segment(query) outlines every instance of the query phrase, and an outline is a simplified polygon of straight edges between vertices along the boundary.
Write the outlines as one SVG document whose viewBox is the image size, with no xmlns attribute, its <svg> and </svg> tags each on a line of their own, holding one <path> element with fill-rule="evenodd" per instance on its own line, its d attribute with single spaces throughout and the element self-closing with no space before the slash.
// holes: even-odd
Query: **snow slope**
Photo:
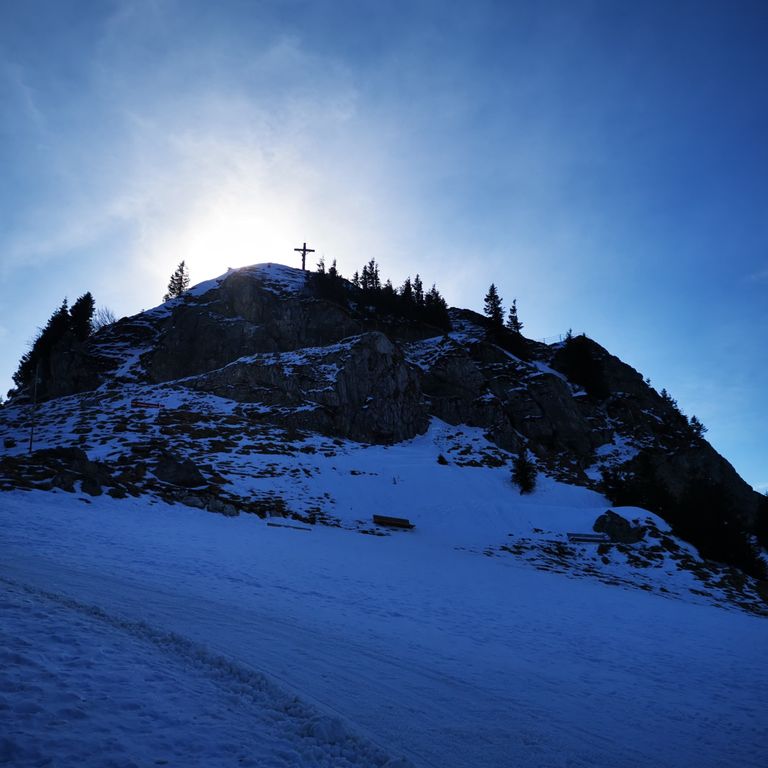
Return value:
<svg viewBox="0 0 768 768">
<path fill-rule="evenodd" d="M 455 546 L 455 535 L 475 536 L 484 519 L 449 514 L 440 526 L 424 512 L 415 530 L 386 536 L 362 536 L 357 529 L 316 526 L 309 531 L 270 527 L 254 515 L 229 518 L 146 499 L 113 500 L 59 492 L 13 492 L 0 495 L 0 578 L 2 583 L 4 650 L 0 695 L 0 751 L 13 765 L 108 765 L 240 765 L 379 765 L 402 756 L 419 766 L 671 766 L 763 766 L 768 725 L 764 705 L 768 676 L 764 661 L 768 621 L 738 611 L 536 570 L 513 556 L 489 557 Z M 568 486 L 544 485 L 541 519 L 555 527 L 558 515 L 592 516 L 601 499 L 595 495 L 568 498 Z M 374 494 L 339 481 L 337 506 L 363 507 Z M 189 756 L 202 749 L 199 764 Z"/>
<path fill-rule="evenodd" d="M 156 631 L 142 622 L 124 620 L 56 594 L 0 579 L 0 603 L 4 615 L 0 631 L 0 763 L 16 765 L 101 766 L 111 765 L 238 766 L 394 766 L 382 751 L 350 734 L 338 720 L 322 716 L 268 682 L 264 676 L 210 653 L 175 634 Z"/>
</svg>

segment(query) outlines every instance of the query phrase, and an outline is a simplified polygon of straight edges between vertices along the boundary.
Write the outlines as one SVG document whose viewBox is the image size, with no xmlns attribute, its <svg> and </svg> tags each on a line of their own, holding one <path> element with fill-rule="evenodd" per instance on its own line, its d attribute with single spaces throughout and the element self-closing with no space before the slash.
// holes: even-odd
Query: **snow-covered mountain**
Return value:
<svg viewBox="0 0 768 768">
<path fill-rule="evenodd" d="M 706 556 L 760 576 L 754 536 L 768 536 L 764 501 L 690 425 L 669 397 L 657 394 L 638 373 L 583 335 L 550 346 L 527 339 L 467 310 L 450 310 L 450 327 L 438 328 L 399 305 L 382 307 L 378 297 L 339 279 L 272 263 L 227 272 L 156 308 L 108 326 L 83 342 L 65 337 L 47 358 L 40 385 L 35 448 L 81 448 L 88 456 L 39 453 L 29 463 L 27 432 L 31 406 L 22 391 L 0 413 L 0 437 L 6 447 L 0 469 L 6 487 L 45 485 L 71 488 L 77 480 L 119 496 L 149 491 L 165 499 L 217 510 L 286 514 L 328 521 L 345 519 L 338 482 L 325 474 L 337 455 L 359 455 L 362 473 L 374 445 L 401 445 L 422 435 L 443 435 L 434 442 L 443 467 L 435 478 L 423 468 L 422 480 L 428 496 L 435 497 L 434 485 L 471 487 L 483 468 L 508 482 L 510 462 L 524 448 L 531 450 L 546 476 L 608 494 L 616 503 L 640 506 L 657 513 Z M 366 488 L 366 502 L 418 517 L 406 494 L 392 496 Z M 513 503 L 514 488 L 494 490 L 496 504 Z M 398 475 L 378 459 L 384 479 Z M 188 461 L 186 476 L 171 464 Z M 465 503 L 452 489 L 449 498 Z"/>
<path fill-rule="evenodd" d="M 30 766 L 54 754 L 61 765 L 101 765 L 95 730 L 118 727 L 92 702 L 57 704 L 75 682 L 49 638 L 65 634 L 82 654 L 93 653 L 93 621 L 108 655 L 129 655 L 153 686 L 152 700 L 141 704 L 105 672 L 99 679 L 123 709 L 131 733 L 172 705 L 186 721 L 165 724 L 198 745 L 197 751 L 160 739 L 137 746 L 127 735 L 110 759 L 177 764 L 358 765 L 760 765 L 765 671 L 755 666 L 766 631 L 766 584 L 740 568 L 746 551 L 759 558 L 764 517 L 760 498 L 643 377 L 586 337 L 546 346 L 500 328 L 468 310 L 449 310 L 450 328 L 397 306 L 382 309 L 378 299 L 348 283 L 270 263 L 228 272 L 155 309 L 119 321 L 81 342 L 67 337 L 52 351 L 39 386 L 37 409 L 21 391 L 0 409 L 0 583 L 5 595 L 10 638 L 33 634 L 42 650 L 15 648 L 0 691 L 18 690 L 34 717 L 23 725 L 0 697 L 13 738 L 0 744 L 0 760 Z M 209 741 L 198 739 L 195 722 L 212 727 L 206 714 L 157 683 L 158 649 L 172 654 L 177 689 L 190 692 L 214 675 L 213 706 L 237 710 Z M 531 451 L 539 472 L 535 492 L 521 495 L 509 471 L 523 448 Z M 85 717 L 64 761 L 56 728 Z M 388 528 L 373 516 L 407 518 L 411 529 Z M 714 721 L 727 722 L 731 734 L 712 732 Z M 56 681 L 51 690 L 34 682 L 40 674 Z M 27 621 L 25 611 L 36 612 L 41 632 Z M 153 646 L 142 661 L 136 643 Z M 222 737 L 241 745 L 221 751 Z M 242 735 L 252 717 L 257 735 Z"/>
</svg>

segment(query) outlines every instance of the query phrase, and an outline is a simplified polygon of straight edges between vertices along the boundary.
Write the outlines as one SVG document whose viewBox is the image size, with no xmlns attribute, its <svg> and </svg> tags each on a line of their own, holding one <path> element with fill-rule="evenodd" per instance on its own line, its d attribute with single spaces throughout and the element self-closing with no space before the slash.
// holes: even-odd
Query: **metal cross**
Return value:
<svg viewBox="0 0 768 768">
<path fill-rule="evenodd" d="M 306 265 L 305 267 L 306 259 L 306 254 L 309 253 L 315 252 L 315 249 L 308 248 L 306 242 L 304 242 L 303 247 L 293 249 L 298 252 L 301 252 L 302 256 L 302 270 L 306 270 Z"/>
</svg>

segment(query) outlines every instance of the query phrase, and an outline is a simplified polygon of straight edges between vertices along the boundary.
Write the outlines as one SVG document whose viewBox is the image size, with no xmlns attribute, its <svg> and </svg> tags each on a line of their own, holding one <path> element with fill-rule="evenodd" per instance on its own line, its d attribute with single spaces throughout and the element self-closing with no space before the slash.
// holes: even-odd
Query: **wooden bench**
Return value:
<svg viewBox="0 0 768 768">
<path fill-rule="evenodd" d="M 373 515 L 373 523 L 380 526 L 393 527 L 407 529 L 412 529 L 416 526 L 407 519 L 380 515 Z"/>
<path fill-rule="evenodd" d="M 275 527 L 286 528 L 305 531 L 310 531 L 313 529 L 311 527 L 300 525 L 285 523 L 279 523 L 268 521 L 267 524 L 268 527 Z"/>
<path fill-rule="evenodd" d="M 567 533 L 568 541 L 572 543 L 594 543 L 598 544 L 605 543 L 611 543 L 610 537 L 606 534 L 602 533 L 571 533 Z"/>
<path fill-rule="evenodd" d="M 137 400 L 131 400 L 131 406 L 135 408 L 155 408 L 159 409 L 163 406 L 159 403 L 154 403 Z"/>
</svg>

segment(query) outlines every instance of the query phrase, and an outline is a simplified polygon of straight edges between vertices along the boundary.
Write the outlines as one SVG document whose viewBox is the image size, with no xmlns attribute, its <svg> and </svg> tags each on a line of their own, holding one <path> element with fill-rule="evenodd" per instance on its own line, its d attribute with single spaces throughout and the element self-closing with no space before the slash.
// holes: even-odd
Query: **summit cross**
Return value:
<svg viewBox="0 0 768 768">
<path fill-rule="evenodd" d="M 299 248 L 295 248 L 294 251 L 301 252 L 302 256 L 302 270 L 306 271 L 306 254 L 309 253 L 315 252 L 315 250 L 307 247 L 306 241 L 304 242 L 303 247 Z"/>
</svg>

